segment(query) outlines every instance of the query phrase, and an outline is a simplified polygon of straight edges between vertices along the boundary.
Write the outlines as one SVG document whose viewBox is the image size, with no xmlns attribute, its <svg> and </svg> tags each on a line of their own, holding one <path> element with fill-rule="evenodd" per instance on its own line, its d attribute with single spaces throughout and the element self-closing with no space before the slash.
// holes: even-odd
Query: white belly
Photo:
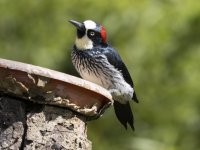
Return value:
<svg viewBox="0 0 200 150">
<path fill-rule="evenodd" d="M 84 79 L 99 85 L 110 91 L 110 92 L 113 97 L 113 99 L 118 101 L 122 103 L 126 103 L 126 101 L 130 100 L 132 98 L 133 92 L 134 92 L 132 87 L 128 84 L 125 82 L 123 78 L 116 80 L 114 78 L 110 79 L 107 78 L 102 75 L 103 76 L 98 77 L 93 73 L 88 73 L 88 71 L 83 71 L 81 72 L 80 73 L 81 77 Z M 112 79 L 112 83 L 111 81 Z"/>
<path fill-rule="evenodd" d="M 124 79 L 120 71 L 119 71 L 107 61 L 106 57 L 105 60 L 103 60 L 104 63 L 99 68 L 99 65 L 95 66 L 95 64 L 91 65 L 89 63 L 91 62 L 85 61 L 85 62 L 80 59 L 77 60 L 73 62 L 74 65 L 76 69 L 79 73 L 82 78 L 89 81 L 101 86 L 110 91 L 110 92 L 113 97 L 113 99 L 118 101 L 122 103 L 125 103 L 132 98 L 133 94 L 133 89 Z"/>
<path fill-rule="evenodd" d="M 88 73 L 88 71 L 82 71 L 84 72 L 80 72 L 81 77 L 84 79 L 99 85 L 102 86 L 103 86 L 103 85 L 100 78 L 96 76 L 92 73 Z"/>
</svg>

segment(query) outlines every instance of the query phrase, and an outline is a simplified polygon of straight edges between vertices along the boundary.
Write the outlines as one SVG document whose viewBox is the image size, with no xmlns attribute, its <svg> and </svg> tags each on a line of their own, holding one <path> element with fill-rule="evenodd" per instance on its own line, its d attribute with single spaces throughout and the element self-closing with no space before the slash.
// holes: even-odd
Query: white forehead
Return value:
<svg viewBox="0 0 200 150">
<path fill-rule="evenodd" d="M 97 25 L 96 24 L 94 21 L 91 20 L 87 20 L 82 23 L 84 24 L 86 29 L 95 29 Z"/>
</svg>

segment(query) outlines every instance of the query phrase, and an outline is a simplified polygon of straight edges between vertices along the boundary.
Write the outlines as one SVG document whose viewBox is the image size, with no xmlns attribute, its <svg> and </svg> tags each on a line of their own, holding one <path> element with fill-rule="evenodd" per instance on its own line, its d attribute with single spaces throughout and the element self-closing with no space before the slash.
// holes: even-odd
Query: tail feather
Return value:
<svg viewBox="0 0 200 150">
<path fill-rule="evenodd" d="M 127 123 L 129 124 L 132 129 L 133 131 L 134 129 L 134 119 L 133 115 L 129 102 L 125 103 L 127 104 L 122 104 L 117 101 L 114 101 L 114 107 L 115 113 L 118 119 L 123 126 L 127 129 Z"/>
<path fill-rule="evenodd" d="M 132 99 L 133 100 L 137 103 L 139 103 L 138 99 L 136 95 L 136 92 L 134 91 Z"/>
</svg>

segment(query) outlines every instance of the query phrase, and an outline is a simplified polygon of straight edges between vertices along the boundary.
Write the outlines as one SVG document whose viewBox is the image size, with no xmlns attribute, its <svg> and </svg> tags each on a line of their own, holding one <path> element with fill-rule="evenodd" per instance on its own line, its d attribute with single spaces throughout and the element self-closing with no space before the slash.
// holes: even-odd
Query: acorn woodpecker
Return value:
<svg viewBox="0 0 200 150">
<path fill-rule="evenodd" d="M 133 130 L 134 128 L 134 120 L 131 108 L 129 102 L 131 99 L 138 103 L 138 100 L 135 93 L 134 88 L 133 82 L 129 73 L 126 67 L 121 58 L 115 49 L 107 43 L 106 35 L 106 31 L 104 27 L 98 24 L 91 20 L 87 20 L 82 23 L 72 20 L 68 21 L 77 28 L 77 34 L 74 46 L 71 54 L 72 62 L 78 72 L 83 79 L 90 81 L 99 85 L 103 87 L 108 90 L 111 94 L 114 101 L 114 107 L 115 113 L 118 119 L 123 125 L 127 130 L 127 122 Z"/>
</svg>

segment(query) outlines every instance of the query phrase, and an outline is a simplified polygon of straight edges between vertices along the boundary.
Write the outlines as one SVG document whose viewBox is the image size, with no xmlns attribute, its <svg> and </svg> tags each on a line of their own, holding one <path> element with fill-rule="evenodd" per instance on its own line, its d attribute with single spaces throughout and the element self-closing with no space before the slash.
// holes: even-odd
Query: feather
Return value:
<svg viewBox="0 0 200 150">
<path fill-rule="evenodd" d="M 133 115 L 129 102 L 125 103 L 127 104 L 122 104 L 117 101 L 114 101 L 114 107 L 115 113 L 118 119 L 123 126 L 127 129 L 127 123 L 129 124 L 132 129 L 133 131 L 134 129 L 134 119 Z"/>
<path fill-rule="evenodd" d="M 121 71 L 123 77 L 126 82 L 133 88 L 134 88 L 134 85 L 132 79 L 126 66 L 123 62 L 121 58 L 115 49 L 109 46 L 100 51 L 107 57 L 108 62 L 120 71 Z M 132 98 L 134 101 L 138 103 L 139 102 L 136 95 L 135 90 L 132 97 Z"/>
</svg>

